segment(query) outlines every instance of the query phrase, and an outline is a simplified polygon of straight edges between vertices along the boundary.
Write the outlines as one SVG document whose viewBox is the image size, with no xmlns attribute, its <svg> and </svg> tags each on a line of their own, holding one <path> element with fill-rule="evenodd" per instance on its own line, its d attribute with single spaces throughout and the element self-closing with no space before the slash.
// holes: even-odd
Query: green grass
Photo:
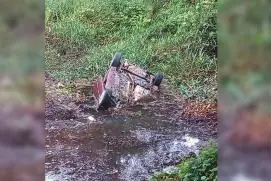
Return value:
<svg viewBox="0 0 271 181">
<path fill-rule="evenodd" d="M 218 152 L 217 144 L 214 142 L 210 142 L 210 144 L 203 148 L 201 150 L 198 156 L 194 157 L 189 157 L 176 166 L 177 170 L 176 172 L 172 173 L 163 173 L 163 172 L 155 175 L 149 180 L 153 181 L 162 181 L 160 180 L 169 181 L 174 181 L 178 180 L 183 181 L 216 181 L 217 179 L 217 150 Z"/>
<path fill-rule="evenodd" d="M 187 0 L 165 0 L 161 1 L 153 0 L 135 0 L 131 1 L 125 0 L 110 0 L 106 1 L 90 0 L 61 0 L 57 1 L 51 0 L 46 0 L 46 53 L 45 60 L 46 70 L 50 72 L 58 78 L 69 81 L 84 78 L 92 79 L 106 70 L 113 54 L 117 51 L 121 51 L 125 58 L 129 59 L 144 68 L 149 69 L 154 72 L 164 72 L 170 83 L 178 89 L 185 95 L 190 98 L 209 99 L 215 99 L 216 95 L 216 78 L 217 60 L 216 55 L 217 51 L 216 34 L 216 23 L 217 3 L 213 0 L 205 0 L 195 4 Z M 73 58 L 74 51 L 78 53 L 79 57 Z"/>
</svg>

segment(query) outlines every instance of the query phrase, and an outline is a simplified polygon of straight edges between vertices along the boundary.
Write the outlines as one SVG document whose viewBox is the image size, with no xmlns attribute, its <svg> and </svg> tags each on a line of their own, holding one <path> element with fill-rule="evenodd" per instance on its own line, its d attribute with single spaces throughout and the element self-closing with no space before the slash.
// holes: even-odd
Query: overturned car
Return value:
<svg viewBox="0 0 271 181">
<path fill-rule="evenodd" d="M 105 110 L 111 107 L 117 107 L 122 104 L 127 103 L 132 103 L 139 102 L 145 99 L 155 98 L 158 93 L 160 89 L 160 85 L 164 77 L 162 73 L 158 73 L 154 74 L 128 62 L 128 61 L 123 59 L 121 53 L 117 52 L 112 59 L 109 69 L 104 77 L 100 77 L 93 83 L 92 87 L 94 96 L 97 101 L 97 110 Z"/>
</svg>

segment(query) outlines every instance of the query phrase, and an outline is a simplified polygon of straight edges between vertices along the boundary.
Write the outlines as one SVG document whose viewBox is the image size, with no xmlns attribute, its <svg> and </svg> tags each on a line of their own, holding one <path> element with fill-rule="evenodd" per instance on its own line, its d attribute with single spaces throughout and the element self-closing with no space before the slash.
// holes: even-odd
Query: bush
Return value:
<svg viewBox="0 0 271 181">
<path fill-rule="evenodd" d="M 211 144 L 207 146 L 202 149 L 197 157 L 191 157 L 184 160 L 183 162 L 176 166 L 179 172 L 171 174 L 165 173 L 161 173 L 152 177 L 151 180 L 152 181 L 168 180 L 167 181 L 173 180 L 188 181 L 216 181 L 217 179 L 217 145 L 214 143 L 209 143 Z"/>
</svg>

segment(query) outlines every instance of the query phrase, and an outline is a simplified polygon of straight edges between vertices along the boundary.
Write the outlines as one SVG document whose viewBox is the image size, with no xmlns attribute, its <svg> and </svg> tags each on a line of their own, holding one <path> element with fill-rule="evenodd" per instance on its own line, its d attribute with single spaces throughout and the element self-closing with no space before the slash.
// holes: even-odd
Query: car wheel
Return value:
<svg viewBox="0 0 271 181">
<path fill-rule="evenodd" d="M 160 86 L 161 82 L 162 82 L 163 78 L 164 77 L 162 73 L 157 73 L 152 81 L 152 84 L 155 86 Z"/>
<path fill-rule="evenodd" d="M 110 107 L 114 106 L 113 101 L 111 98 L 110 94 L 108 90 L 104 90 L 100 97 L 99 96 L 98 105 L 98 110 L 105 110 L 109 108 Z"/>
<path fill-rule="evenodd" d="M 120 67 L 121 64 L 122 54 L 118 52 L 116 53 L 115 53 L 114 57 L 112 59 L 110 66 L 113 67 Z"/>
</svg>

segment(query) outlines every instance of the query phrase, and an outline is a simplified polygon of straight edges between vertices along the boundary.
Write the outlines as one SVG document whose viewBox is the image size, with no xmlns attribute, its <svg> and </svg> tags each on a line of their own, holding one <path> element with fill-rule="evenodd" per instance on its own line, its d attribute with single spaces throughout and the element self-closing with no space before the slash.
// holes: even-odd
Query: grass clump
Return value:
<svg viewBox="0 0 271 181">
<path fill-rule="evenodd" d="M 195 3 L 185 0 L 162 0 L 164 1 L 150 0 L 146 1 L 140 0 L 114 0 L 103 1 L 93 0 L 88 1 L 84 0 L 73 1 L 71 0 L 62 0 L 58 1 L 46 0 L 46 32 L 47 36 L 46 47 L 46 56 L 45 60 L 47 70 L 57 77 L 66 80 L 71 80 L 83 78 L 87 78 L 91 79 L 105 71 L 112 56 L 116 51 L 122 52 L 124 57 L 141 66 L 155 72 L 159 71 L 164 72 L 170 83 L 178 89 L 185 95 L 190 98 L 200 98 L 204 99 L 217 97 L 215 89 L 216 85 L 215 80 L 217 60 L 216 25 L 217 2 L 214 0 L 206 0 Z M 74 52 L 81 52 L 81 55 L 76 59 L 70 58 L 70 55 Z M 52 65 L 58 65 L 51 69 Z"/>
<path fill-rule="evenodd" d="M 154 181 L 159 181 L 163 180 L 170 181 L 177 181 L 175 180 L 182 181 L 216 181 L 217 179 L 217 144 L 216 144 L 212 142 L 201 150 L 198 156 L 194 157 L 190 157 L 184 160 L 183 162 L 176 166 L 176 167 L 178 171 L 173 173 L 160 173 L 154 176 L 149 180 Z"/>
</svg>

